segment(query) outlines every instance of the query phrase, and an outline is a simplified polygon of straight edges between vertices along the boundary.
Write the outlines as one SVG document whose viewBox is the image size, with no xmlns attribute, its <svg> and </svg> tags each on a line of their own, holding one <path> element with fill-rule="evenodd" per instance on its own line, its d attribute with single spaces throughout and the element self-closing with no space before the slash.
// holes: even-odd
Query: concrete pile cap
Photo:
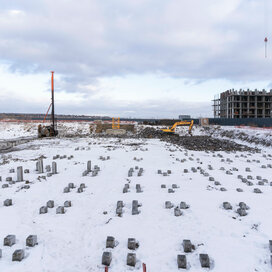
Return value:
<svg viewBox="0 0 272 272">
<path fill-rule="evenodd" d="M 178 254 L 177 259 L 178 268 L 185 269 L 187 269 L 187 262 L 186 255 L 179 255 Z"/>
<path fill-rule="evenodd" d="M 135 240 L 137 239 L 134 238 L 128 238 L 128 242 L 127 245 L 128 249 L 132 250 L 136 250 L 139 246 L 139 242 Z"/>
<path fill-rule="evenodd" d="M 112 253 L 110 252 L 104 252 L 102 256 L 102 265 L 109 266 L 110 266 L 110 264 L 112 260 Z"/>
<path fill-rule="evenodd" d="M 194 251 L 194 246 L 192 244 L 190 240 L 185 240 L 187 239 L 183 240 L 183 243 L 182 243 L 185 254 L 186 253 L 192 252 L 193 249 Z"/>
<path fill-rule="evenodd" d="M 12 261 L 22 261 L 24 259 L 25 255 L 25 254 L 23 249 L 17 249 L 19 250 L 15 250 L 12 256 Z"/>
<path fill-rule="evenodd" d="M 46 206 L 49 208 L 54 208 L 54 201 L 52 200 L 50 200 L 48 201 Z"/>
<path fill-rule="evenodd" d="M 16 242 L 16 236 L 14 235 L 8 235 L 4 238 L 4 242 L 3 245 L 6 246 L 10 246 L 10 247 L 14 245 Z"/>
<path fill-rule="evenodd" d="M 106 248 L 114 248 L 116 246 L 115 239 L 113 236 L 108 236 L 106 242 Z"/>
<path fill-rule="evenodd" d="M 128 253 L 127 258 L 127 265 L 130 266 L 135 267 L 136 263 L 136 254 L 134 253 Z"/>
<path fill-rule="evenodd" d="M 210 260 L 208 254 L 199 254 L 199 257 L 201 265 L 203 268 L 210 268 Z"/>
<path fill-rule="evenodd" d="M 33 247 L 38 244 L 37 239 L 37 235 L 29 235 L 26 239 L 26 246 Z"/>
</svg>

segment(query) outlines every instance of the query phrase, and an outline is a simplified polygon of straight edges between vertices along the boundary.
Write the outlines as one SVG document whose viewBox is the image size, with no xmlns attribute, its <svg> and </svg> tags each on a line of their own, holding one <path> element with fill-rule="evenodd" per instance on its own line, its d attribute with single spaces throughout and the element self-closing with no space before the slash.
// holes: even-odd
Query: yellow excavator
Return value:
<svg viewBox="0 0 272 272">
<path fill-rule="evenodd" d="M 160 129 L 164 132 L 173 134 L 171 133 L 175 133 L 176 127 L 179 126 L 189 126 L 189 133 L 192 137 L 192 129 L 194 122 L 193 120 L 189 121 L 182 121 L 176 122 L 173 126 L 166 129 Z"/>
</svg>

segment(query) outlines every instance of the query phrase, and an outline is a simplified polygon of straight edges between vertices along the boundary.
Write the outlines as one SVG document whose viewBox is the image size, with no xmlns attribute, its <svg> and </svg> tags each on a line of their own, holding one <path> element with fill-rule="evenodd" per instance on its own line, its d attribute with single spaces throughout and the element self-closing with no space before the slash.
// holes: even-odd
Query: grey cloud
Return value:
<svg viewBox="0 0 272 272">
<path fill-rule="evenodd" d="M 263 51 L 262 23 L 263 6 L 261 1 L 235 0 L 209 0 L 205 1 L 197 0 L 188 1 L 182 0 L 146 0 L 130 1 L 120 0 L 108 1 L 92 0 L 72 1 L 56 0 L 38 1 L 33 0 L 15 1 L 2 0 L 0 12 L 0 60 L 10 62 L 10 71 L 23 73 L 48 72 L 54 69 L 62 78 L 56 90 L 69 92 L 79 92 L 87 96 L 98 91 L 87 86 L 97 84 L 97 78 L 101 77 L 122 76 L 129 74 L 163 74 L 169 77 L 178 78 L 188 78 L 188 85 L 196 85 L 210 79 L 245 80 L 270 80 L 271 62 L 264 60 Z M 10 9 L 23 10 L 22 14 L 8 14 Z M 233 11 L 225 12 L 229 6 L 233 6 Z M 221 6 L 219 10 L 217 15 L 216 5 Z"/>
<path fill-rule="evenodd" d="M 211 116 L 211 103 L 207 102 L 201 103 L 188 103 L 172 99 L 164 100 L 147 100 L 143 102 L 119 101 L 113 101 L 105 98 L 95 99 L 86 99 L 83 105 L 74 104 L 73 101 L 65 104 L 58 104 L 57 95 L 55 96 L 56 105 L 55 109 L 57 114 L 90 114 L 90 111 L 97 114 L 112 116 L 142 118 L 178 118 L 178 115 L 183 114 L 189 114 L 194 117 L 205 116 Z M 43 103 L 36 103 L 26 102 L 22 103 L 22 101 L 15 98 L 13 100 L 12 107 L 9 105 L 10 98 L 6 97 L 1 99 L 2 104 L 1 108 L 1 112 L 12 112 L 45 113 L 48 107 L 47 100 Z"/>
<path fill-rule="evenodd" d="M 212 21 L 208 16 L 209 6 L 216 4 L 214 0 L 205 1 L 205 4 L 200 1 L 155 1 L 139 1 L 138 5 L 130 1 L 82 1 L 80 5 L 76 2 L 54 1 L 46 1 L 38 7 L 34 0 L 26 0 L 24 5 L 17 1 L 18 8 L 22 8 L 26 13 L 0 23 L 0 27 L 4 41 L 0 44 L 1 56 L 13 62 L 12 70 L 29 71 L 21 68 L 35 65 L 37 71 L 48 71 L 53 67 L 60 73 L 72 78 L 76 83 L 84 79 L 88 81 L 95 77 L 119 75 L 130 73 L 163 72 L 176 77 L 205 79 L 226 77 L 230 79 L 247 78 L 267 78 L 268 73 L 261 73 L 262 61 L 257 60 L 259 56 L 247 55 L 257 51 L 261 45 L 259 31 L 260 25 L 256 24 L 259 18 L 253 16 L 253 7 L 241 5 L 225 19 Z M 16 8 L 15 4 L 7 4 L 11 1 L 5 1 L 3 12 L 9 8 Z M 202 12 L 196 10 L 195 3 L 201 8 Z M 175 9 L 179 9 L 179 18 Z M 241 21 L 237 18 L 241 13 Z M 189 44 L 186 39 L 192 40 Z M 246 18 L 246 23 L 241 23 Z M 190 37 L 190 30 L 193 37 Z M 261 5 L 257 6 L 261 10 Z"/>
</svg>

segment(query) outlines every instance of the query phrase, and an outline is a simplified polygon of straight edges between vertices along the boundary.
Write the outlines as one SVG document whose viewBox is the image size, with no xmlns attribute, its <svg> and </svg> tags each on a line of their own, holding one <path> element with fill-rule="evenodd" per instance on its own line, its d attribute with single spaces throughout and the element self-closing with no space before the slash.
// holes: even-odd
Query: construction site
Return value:
<svg viewBox="0 0 272 272">
<path fill-rule="evenodd" d="M 209 125 L 208 119 L 198 120 L 123 120 L 117 117 L 95 120 L 74 120 L 58 121 L 55 114 L 54 72 L 51 77 L 51 102 L 47 111 L 39 120 L 2 119 L 0 123 L 0 197 L 3 203 L 0 207 L 0 235 L 4 245 L 0 247 L 0 271 L 10 272 L 21 271 L 79 271 L 144 271 L 212 271 L 225 272 L 271 271 L 271 255 L 272 249 L 270 213 L 272 154 L 272 136 L 270 128 L 222 126 Z M 255 105 L 261 103 L 266 109 L 272 95 L 266 93 L 244 96 L 243 92 L 227 92 L 222 95 L 218 115 L 246 117 L 241 108 L 236 114 L 238 100 L 251 106 L 250 97 L 254 97 Z"/>
<path fill-rule="evenodd" d="M 270 40 L 268 0 L 260 1 L 105 1 L 30 1 L 3 1 L 1 11 L 0 103 L 0 272 L 272 272 L 271 196 L 272 192 L 272 107 Z M 261 22 L 264 22 L 264 37 L 260 34 Z"/>
</svg>

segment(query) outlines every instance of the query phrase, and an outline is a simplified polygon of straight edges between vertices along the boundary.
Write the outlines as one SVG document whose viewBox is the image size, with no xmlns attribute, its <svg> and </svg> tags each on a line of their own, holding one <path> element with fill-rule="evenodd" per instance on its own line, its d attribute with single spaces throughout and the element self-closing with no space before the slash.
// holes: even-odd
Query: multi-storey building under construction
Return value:
<svg viewBox="0 0 272 272">
<path fill-rule="evenodd" d="M 263 90 L 261 91 L 256 90 L 252 91 L 248 89 L 247 91 L 242 90 L 238 91 L 233 89 L 221 93 L 219 97 L 213 100 L 213 109 L 215 118 L 272 118 L 272 90 L 268 91 Z"/>
</svg>

